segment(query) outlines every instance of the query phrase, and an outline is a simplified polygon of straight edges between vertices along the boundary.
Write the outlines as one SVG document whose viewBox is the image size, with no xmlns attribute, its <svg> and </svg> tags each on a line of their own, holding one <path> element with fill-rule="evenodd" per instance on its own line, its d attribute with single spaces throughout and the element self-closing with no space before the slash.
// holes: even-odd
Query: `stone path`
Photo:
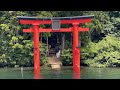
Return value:
<svg viewBox="0 0 120 90">
<path fill-rule="evenodd" d="M 60 69 L 62 65 L 62 63 L 60 59 L 56 58 L 56 56 L 51 56 L 49 57 L 48 58 L 48 62 L 51 66 L 52 69 Z"/>
</svg>

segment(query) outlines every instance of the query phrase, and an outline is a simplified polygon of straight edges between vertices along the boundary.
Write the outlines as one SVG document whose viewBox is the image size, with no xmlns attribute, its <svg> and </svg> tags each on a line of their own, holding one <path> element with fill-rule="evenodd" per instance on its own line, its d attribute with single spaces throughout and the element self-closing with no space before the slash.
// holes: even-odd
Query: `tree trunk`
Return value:
<svg viewBox="0 0 120 90">
<path fill-rule="evenodd" d="M 71 41 L 70 39 L 72 46 L 73 44 L 73 36 L 71 32 Z"/>
<path fill-rule="evenodd" d="M 65 46 L 65 34 L 62 34 L 62 52 L 64 50 Z"/>
<path fill-rule="evenodd" d="M 47 48 L 46 52 L 47 50 L 47 54 L 49 57 L 49 49 L 48 40 L 48 36 L 47 39 Z"/>
<path fill-rule="evenodd" d="M 40 36 L 41 38 L 40 39 L 40 43 L 42 43 L 42 32 Z"/>
<path fill-rule="evenodd" d="M 59 33 L 57 33 L 57 45 L 59 42 Z"/>
</svg>

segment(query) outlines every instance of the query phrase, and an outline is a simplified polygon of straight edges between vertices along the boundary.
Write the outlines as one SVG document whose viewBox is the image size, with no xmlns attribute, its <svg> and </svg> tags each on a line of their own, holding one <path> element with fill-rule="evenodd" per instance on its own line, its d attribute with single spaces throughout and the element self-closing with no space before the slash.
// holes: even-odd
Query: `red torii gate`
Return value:
<svg viewBox="0 0 120 90">
<path fill-rule="evenodd" d="M 79 27 L 79 24 L 82 23 L 87 23 L 91 22 L 91 18 L 95 17 L 92 15 L 88 16 L 82 16 L 66 17 L 59 17 L 43 18 L 31 17 L 21 16 L 17 16 L 17 17 L 20 21 L 21 24 L 29 24 L 33 25 L 33 27 L 29 29 L 23 29 L 23 32 L 33 32 L 34 34 L 34 70 L 35 78 L 38 79 L 40 78 L 40 60 L 39 43 L 39 33 L 42 32 L 72 32 L 73 34 L 73 70 L 75 77 L 77 73 L 77 77 L 75 78 L 80 78 L 80 53 L 79 40 L 78 35 L 79 37 L 79 32 L 84 32 L 89 30 L 89 28 L 85 28 Z M 38 26 L 42 24 L 52 24 L 52 28 L 48 28 L 44 29 Z M 73 26 L 74 27 L 66 28 L 60 28 L 61 23 L 62 24 L 72 24 Z"/>
</svg>

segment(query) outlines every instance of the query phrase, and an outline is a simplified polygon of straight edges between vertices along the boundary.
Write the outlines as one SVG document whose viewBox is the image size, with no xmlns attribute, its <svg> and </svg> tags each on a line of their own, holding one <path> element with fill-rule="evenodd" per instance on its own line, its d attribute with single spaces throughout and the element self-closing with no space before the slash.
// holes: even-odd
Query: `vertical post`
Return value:
<svg viewBox="0 0 120 90">
<path fill-rule="evenodd" d="M 79 36 L 78 38 L 79 34 L 78 29 L 79 25 L 78 27 L 79 23 L 73 23 L 73 74 L 75 79 L 79 79 L 80 77 L 80 49 L 78 48 L 79 42 Z"/>
<path fill-rule="evenodd" d="M 33 25 L 34 31 L 34 74 L 35 78 L 34 76 L 35 79 L 40 79 L 40 58 L 39 45 L 39 25 Z"/>
</svg>

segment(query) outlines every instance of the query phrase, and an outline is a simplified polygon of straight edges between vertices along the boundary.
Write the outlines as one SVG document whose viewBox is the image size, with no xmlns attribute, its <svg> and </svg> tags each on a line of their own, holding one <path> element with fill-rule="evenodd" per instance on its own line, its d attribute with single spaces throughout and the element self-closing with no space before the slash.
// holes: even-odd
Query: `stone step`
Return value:
<svg viewBox="0 0 120 90">
<path fill-rule="evenodd" d="M 50 65 L 52 69 L 60 69 L 62 65 L 62 62 L 59 60 L 61 59 L 59 59 L 54 56 L 52 57 L 48 57 L 48 62 Z"/>
<path fill-rule="evenodd" d="M 61 67 L 61 65 L 59 64 L 51 64 L 51 68 L 54 69 L 60 69 Z"/>
</svg>

